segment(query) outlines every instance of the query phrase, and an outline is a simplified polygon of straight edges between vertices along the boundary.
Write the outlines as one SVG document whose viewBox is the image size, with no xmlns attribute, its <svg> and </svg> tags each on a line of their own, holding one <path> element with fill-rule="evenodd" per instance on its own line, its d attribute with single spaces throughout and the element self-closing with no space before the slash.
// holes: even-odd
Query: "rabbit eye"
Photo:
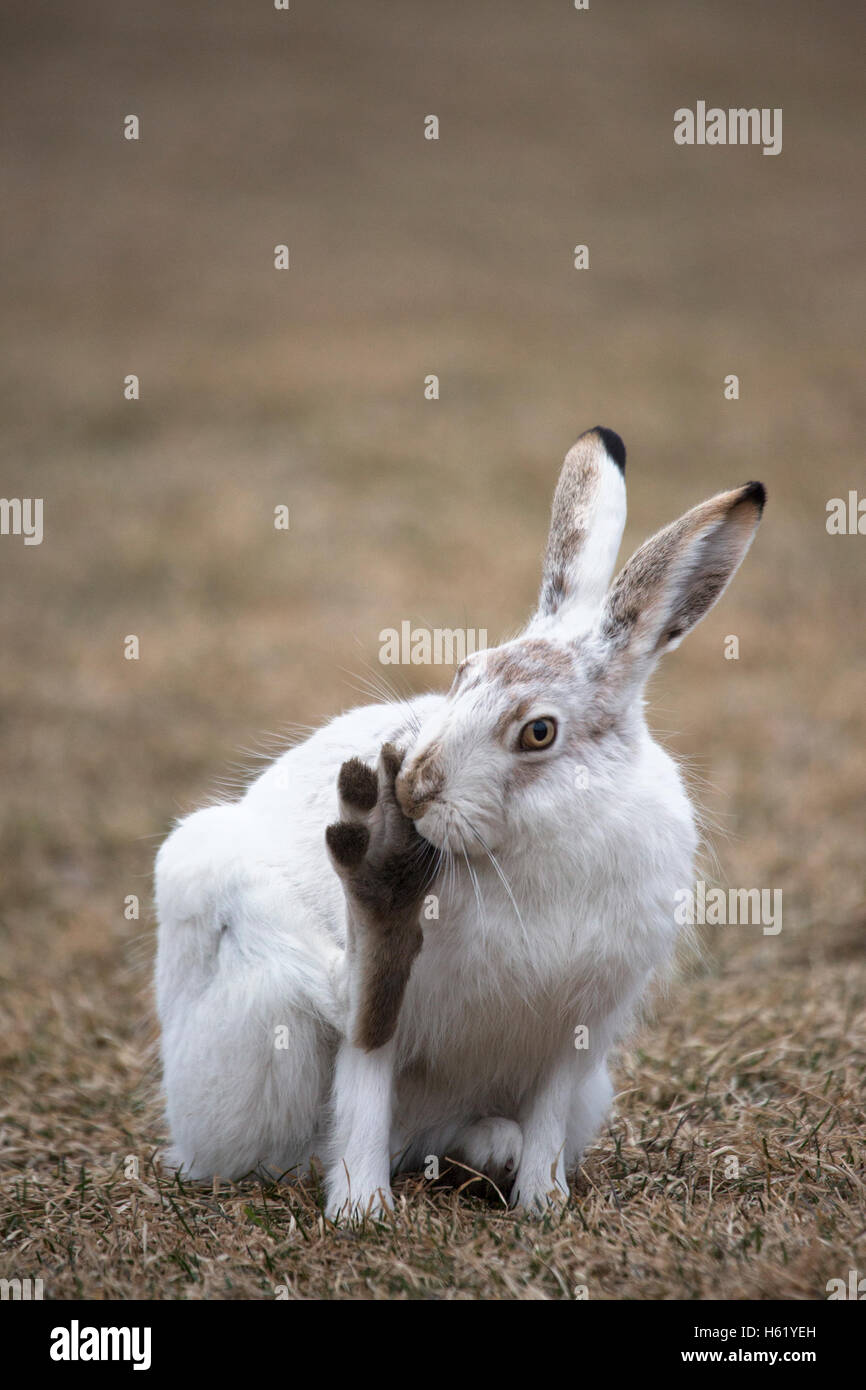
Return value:
<svg viewBox="0 0 866 1390">
<path fill-rule="evenodd" d="M 551 745 L 555 738 L 557 730 L 556 722 L 551 718 L 541 718 L 526 724 L 521 731 L 519 741 L 520 749 L 528 751 L 543 749 Z"/>
</svg>

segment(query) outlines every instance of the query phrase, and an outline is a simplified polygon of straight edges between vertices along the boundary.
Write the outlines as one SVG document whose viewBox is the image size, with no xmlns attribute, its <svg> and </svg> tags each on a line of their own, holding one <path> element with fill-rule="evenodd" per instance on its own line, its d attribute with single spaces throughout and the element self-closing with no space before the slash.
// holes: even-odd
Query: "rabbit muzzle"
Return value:
<svg viewBox="0 0 866 1390">
<path fill-rule="evenodd" d="M 438 760 L 438 751 L 434 746 L 426 750 L 416 759 L 403 767 L 395 783 L 395 790 L 398 801 L 405 815 L 416 822 L 427 813 L 431 805 L 441 797 L 444 785 L 444 772 Z"/>
</svg>

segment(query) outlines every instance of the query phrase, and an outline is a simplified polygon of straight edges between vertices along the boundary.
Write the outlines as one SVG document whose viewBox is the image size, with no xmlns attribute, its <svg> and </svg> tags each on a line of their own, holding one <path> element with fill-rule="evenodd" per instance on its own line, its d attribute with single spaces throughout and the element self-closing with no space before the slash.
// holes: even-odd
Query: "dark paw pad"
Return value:
<svg viewBox="0 0 866 1390">
<path fill-rule="evenodd" d="M 346 870 L 360 865 L 368 849 L 370 837 L 368 829 L 363 825 L 350 822 L 340 822 L 328 826 L 326 830 L 326 840 L 327 846 L 336 863 Z"/>
<path fill-rule="evenodd" d="M 344 762 L 339 772 L 338 785 L 339 796 L 344 807 L 363 813 L 369 813 L 376 804 L 378 793 L 378 781 L 375 771 L 356 757 Z"/>
</svg>

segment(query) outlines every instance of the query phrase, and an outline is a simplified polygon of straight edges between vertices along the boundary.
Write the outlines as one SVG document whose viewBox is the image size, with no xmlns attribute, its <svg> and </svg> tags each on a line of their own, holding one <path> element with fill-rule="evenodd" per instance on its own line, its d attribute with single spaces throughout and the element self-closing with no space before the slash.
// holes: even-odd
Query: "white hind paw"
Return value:
<svg viewBox="0 0 866 1390">
<path fill-rule="evenodd" d="M 481 1119 L 469 1125 L 461 1132 L 452 1146 L 453 1156 L 470 1168 L 485 1175 L 498 1186 L 508 1185 L 512 1182 L 520 1164 L 523 1147 L 523 1135 L 520 1127 L 514 1120 L 494 1116 Z"/>
</svg>

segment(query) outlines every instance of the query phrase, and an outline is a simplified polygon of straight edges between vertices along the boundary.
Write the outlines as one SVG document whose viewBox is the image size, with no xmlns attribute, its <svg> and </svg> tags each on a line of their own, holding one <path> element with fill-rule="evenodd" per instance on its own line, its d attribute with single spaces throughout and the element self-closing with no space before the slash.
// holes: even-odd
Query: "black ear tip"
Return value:
<svg viewBox="0 0 866 1390">
<path fill-rule="evenodd" d="M 625 474 L 626 462 L 626 450 L 623 440 L 615 431 L 602 426 L 598 426 L 593 430 L 601 439 L 608 454 L 620 470 L 623 475 Z"/>
<path fill-rule="evenodd" d="M 767 494 L 766 489 L 763 483 L 759 481 L 751 481 L 745 485 L 743 492 L 743 498 L 754 502 L 762 512 L 765 505 Z"/>
</svg>

